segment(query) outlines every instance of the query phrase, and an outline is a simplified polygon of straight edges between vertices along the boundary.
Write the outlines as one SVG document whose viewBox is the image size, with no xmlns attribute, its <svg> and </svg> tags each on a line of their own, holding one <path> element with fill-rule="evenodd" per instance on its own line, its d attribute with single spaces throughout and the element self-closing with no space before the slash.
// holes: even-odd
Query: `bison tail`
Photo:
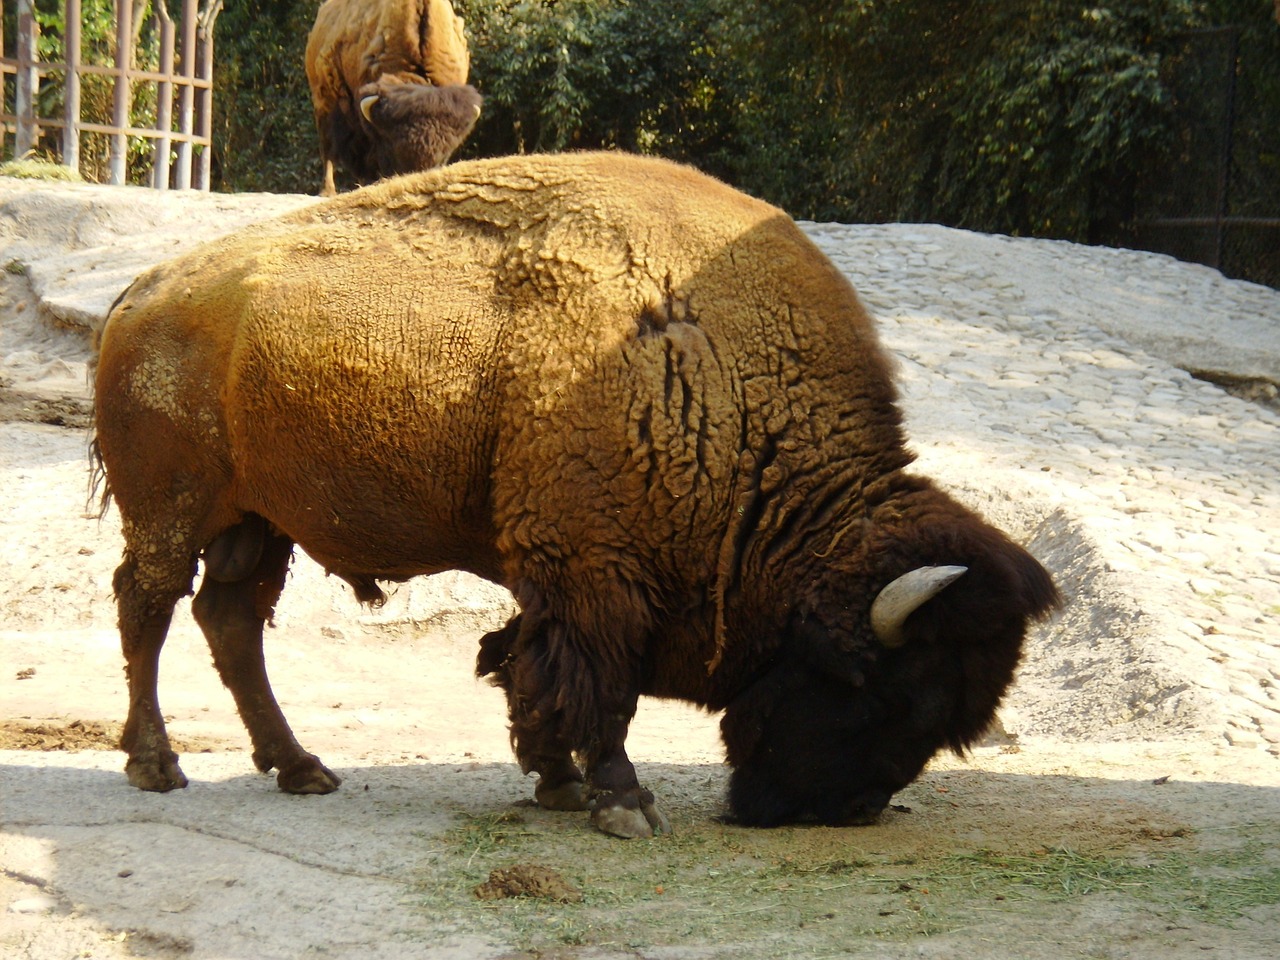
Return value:
<svg viewBox="0 0 1280 960">
<path fill-rule="evenodd" d="M 90 467 L 86 511 L 91 513 L 96 499 L 97 505 L 97 516 L 99 520 L 105 519 L 112 499 L 113 493 L 105 468 L 98 439 L 95 435 L 90 441 L 89 448 Z"/>
</svg>

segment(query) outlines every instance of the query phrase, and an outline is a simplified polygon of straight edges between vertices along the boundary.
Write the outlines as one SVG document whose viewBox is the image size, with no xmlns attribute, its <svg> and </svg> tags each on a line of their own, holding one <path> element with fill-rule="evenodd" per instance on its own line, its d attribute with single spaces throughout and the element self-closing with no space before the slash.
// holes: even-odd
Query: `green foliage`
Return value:
<svg viewBox="0 0 1280 960">
<path fill-rule="evenodd" d="M 706 53 L 702 40 L 712 12 L 705 0 L 672 0 L 659 4 L 638 0 L 456 0 L 454 7 L 466 20 L 472 53 L 472 81 L 486 97 L 485 111 L 465 153 L 474 156 L 542 150 L 613 148 L 680 155 L 694 154 L 706 123 L 699 89 L 705 75 Z"/>
<path fill-rule="evenodd" d="M 1234 215 L 1275 216 L 1280 208 L 1280 34 L 1270 3 L 1242 0 L 727 0 L 452 0 L 466 22 L 472 57 L 471 79 L 486 98 L 484 114 L 461 156 L 486 156 L 535 150 L 616 148 L 684 159 L 803 218 L 847 221 L 928 220 L 992 232 L 1107 240 L 1130 217 L 1174 138 L 1170 78 L 1188 29 L 1221 23 L 1241 24 L 1232 209 Z M 321 170 L 302 53 L 321 0 L 228 3 L 216 23 L 214 184 L 223 190 L 314 192 Z M 109 63 L 114 44 L 111 0 L 83 0 L 86 59 Z M 47 57 L 60 54 L 62 3 L 37 0 Z M 93 77 L 86 96 L 109 111 L 110 83 Z M 143 30 L 142 62 L 152 62 L 154 42 L 149 26 Z M 148 122 L 150 105 L 140 93 L 134 123 Z"/>
<path fill-rule="evenodd" d="M 1147 2 L 1079 10 L 1080 5 L 1050 0 L 1034 34 L 1026 37 L 1012 17 L 997 25 L 991 50 L 949 91 L 951 140 L 974 147 L 975 155 L 935 154 L 940 176 L 948 186 L 940 211 L 944 219 L 997 231 L 1086 239 L 1129 218 L 1134 179 L 1144 158 L 1159 147 L 1166 135 L 1168 102 L 1160 76 L 1161 50 L 1155 40 L 1187 25 L 1190 9 L 1180 0 L 1164 4 Z"/>
<path fill-rule="evenodd" d="M 304 47 L 321 0 L 259 0 L 253 3 L 228 3 L 216 22 L 213 180 L 224 190 L 315 193 L 320 185 L 321 169 L 310 95 L 304 67 Z"/>
<path fill-rule="evenodd" d="M 928 219 L 993 231 L 1084 238 L 1100 226 L 1123 218 L 1136 166 L 1165 131 L 1167 100 L 1158 74 L 1163 41 L 1193 19 L 1191 0 L 1115 0 L 1103 8 L 1062 0 L 1002 0 L 977 5 L 958 0 L 839 2 L 825 19 L 814 2 L 801 3 L 806 15 L 795 16 L 796 5 L 764 0 L 752 11 L 728 5 L 739 47 L 754 50 L 743 91 L 743 133 L 732 142 L 760 144 L 757 154 L 740 153 L 730 161 L 742 181 L 801 216 L 823 219 Z"/>
</svg>

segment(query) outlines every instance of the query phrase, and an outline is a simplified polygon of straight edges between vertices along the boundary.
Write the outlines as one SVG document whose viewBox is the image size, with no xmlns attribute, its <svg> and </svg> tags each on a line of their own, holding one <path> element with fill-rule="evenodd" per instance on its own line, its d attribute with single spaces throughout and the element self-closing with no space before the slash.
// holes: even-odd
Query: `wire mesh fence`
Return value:
<svg viewBox="0 0 1280 960">
<path fill-rule="evenodd" d="M 1225 27 L 1185 34 L 1175 55 L 1166 60 L 1166 81 L 1172 93 L 1175 123 L 1167 154 L 1152 166 L 1138 190 L 1139 208 L 1130 229 L 1130 242 L 1139 247 L 1214 266 L 1227 275 L 1280 287 L 1280 131 L 1266 121 L 1268 97 L 1275 99 L 1278 65 L 1274 37 L 1249 34 L 1238 27 Z"/>
</svg>

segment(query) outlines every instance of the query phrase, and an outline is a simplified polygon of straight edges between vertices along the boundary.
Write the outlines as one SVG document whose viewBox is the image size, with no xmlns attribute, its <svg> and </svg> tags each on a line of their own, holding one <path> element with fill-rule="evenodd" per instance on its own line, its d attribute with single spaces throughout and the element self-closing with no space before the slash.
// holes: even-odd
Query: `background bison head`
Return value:
<svg viewBox="0 0 1280 960">
<path fill-rule="evenodd" d="M 1060 597 L 1047 572 L 1035 559 L 995 529 L 923 482 L 914 494 L 873 511 L 861 539 L 792 610 L 775 657 L 727 707 L 721 726 L 732 773 L 728 797 L 732 817 L 746 825 L 767 826 L 806 819 L 836 825 L 873 822 L 895 793 L 917 777 L 929 759 L 944 746 L 961 753 L 986 730 L 1018 664 L 1026 628 L 1058 605 Z M 887 625 L 878 601 L 904 583 L 918 594 Z M 924 591 L 912 583 L 923 569 Z"/>
<path fill-rule="evenodd" d="M 370 141 L 378 178 L 414 172 L 443 164 L 465 140 L 475 125 L 481 111 L 482 97 L 471 85 L 438 86 L 387 75 L 360 88 L 357 98 L 362 116 L 371 129 Z"/>
</svg>

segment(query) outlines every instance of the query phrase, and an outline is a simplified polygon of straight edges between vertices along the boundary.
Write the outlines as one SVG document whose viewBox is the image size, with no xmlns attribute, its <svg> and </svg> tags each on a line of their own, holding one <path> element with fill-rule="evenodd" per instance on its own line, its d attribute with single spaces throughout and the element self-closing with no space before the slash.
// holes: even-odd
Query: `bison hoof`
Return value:
<svg viewBox="0 0 1280 960">
<path fill-rule="evenodd" d="M 340 777 L 328 769 L 314 755 L 306 754 L 298 760 L 281 769 L 277 778 L 279 789 L 286 793 L 297 794 L 327 794 L 336 790 L 342 781 Z"/>
<path fill-rule="evenodd" d="M 672 832 L 669 820 L 656 804 L 648 791 L 642 791 L 641 796 L 608 794 L 597 799 L 591 817 L 596 828 L 607 834 L 626 839 L 647 838 Z"/>
<path fill-rule="evenodd" d="M 180 768 L 176 754 L 169 753 L 158 758 L 147 759 L 131 758 L 127 761 L 125 772 L 130 783 L 135 787 L 146 791 L 161 792 L 184 788 L 188 785 L 188 780 Z"/>
<path fill-rule="evenodd" d="M 545 787 L 545 780 L 540 778 L 535 786 L 534 795 L 539 806 L 545 809 L 559 811 L 583 811 L 589 808 L 588 794 L 584 782 L 571 780 L 554 787 Z"/>
</svg>

